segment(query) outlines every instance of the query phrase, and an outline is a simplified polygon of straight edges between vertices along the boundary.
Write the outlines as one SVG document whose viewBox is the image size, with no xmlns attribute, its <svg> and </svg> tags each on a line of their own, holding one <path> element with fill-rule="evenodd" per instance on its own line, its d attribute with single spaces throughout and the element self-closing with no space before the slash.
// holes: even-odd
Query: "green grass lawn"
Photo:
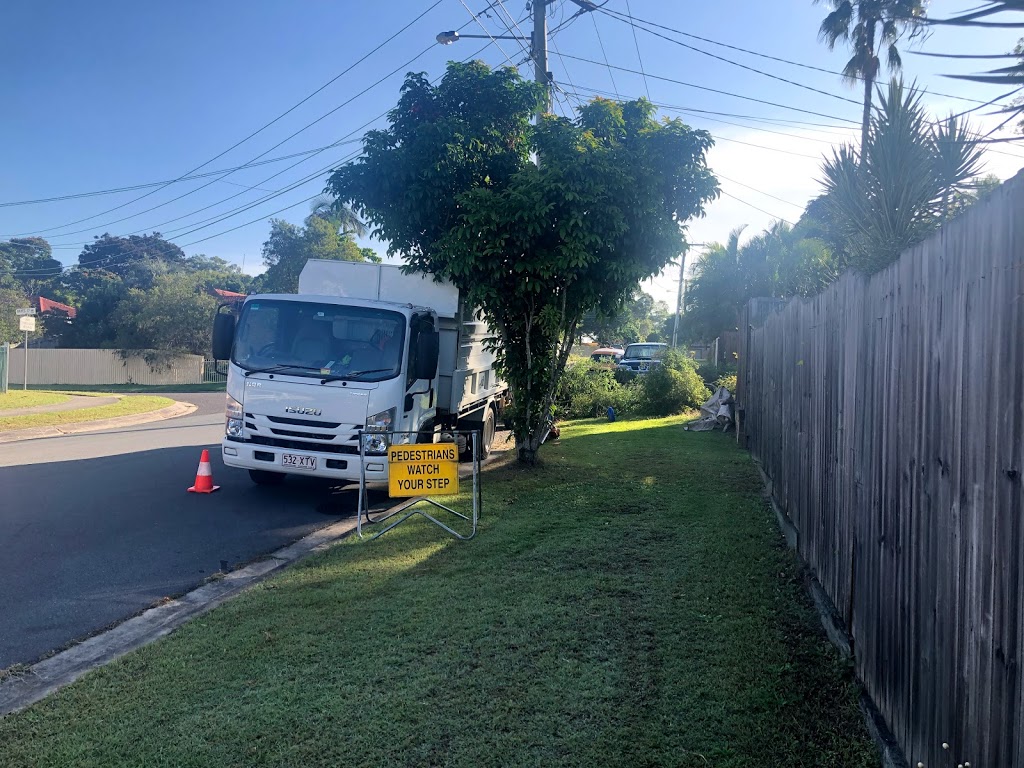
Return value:
<svg viewBox="0 0 1024 768">
<path fill-rule="evenodd" d="M 156 396 L 143 396 L 123 397 L 116 403 L 107 405 L 56 412 L 47 412 L 17 416 L 0 417 L 0 432 L 37 427 L 57 426 L 150 412 L 170 405 L 176 402 L 169 398 Z M 0 765 L 2 765 L 2 756 L 0 756 Z"/>
<path fill-rule="evenodd" d="M 64 393 L 49 391 L 41 391 L 14 389 L 9 389 L 7 393 L 0 393 L 0 410 L 13 409 L 58 404 L 69 400 L 69 395 Z"/>
<path fill-rule="evenodd" d="M 424 522 L 407 524 L 372 543 L 349 540 L 284 572 L 162 640 L 109 665 L 25 712 L 0 720 L 0 765 L 9 766 L 658 766 L 874 768 L 880 760 L 866 735 L 848 669 L 828 646 L 805 593 L 797 567 L 762 500 L 756 470 L 728 435 L 683 433 L 681 417 L 647 422 L 581 423 L 565 427 L 561 441 L 543 448 L 544 467 L 530 472 L 508 464 L 484 475 L 485 507 L 477 540 L 457 543 Z"/>
</svg>

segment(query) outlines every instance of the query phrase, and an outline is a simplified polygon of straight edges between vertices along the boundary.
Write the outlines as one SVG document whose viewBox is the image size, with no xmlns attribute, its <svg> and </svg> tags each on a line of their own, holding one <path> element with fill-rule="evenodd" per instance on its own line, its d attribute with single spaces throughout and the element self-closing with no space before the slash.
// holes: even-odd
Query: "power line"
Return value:
<svg viewBox="0 0 1024 768">
<path fill-rule="evenodd" d="M 377 87 L 434 48 L 431 44 L 412 58 L 355 95 L 301 128 L 249 161 L 257 160 L 336 112 L 371 90 Z M 102 229 L 135 218 L 163 207 L 191 195 L 213 184 L 217 180 L 213 180 L 170 200 L 126 217 L 84 229 L 61 233 L 56 237 L 63 237 Z M 185 215 L 170 220 L 164 224 L 179 220 L 239 196 L 245 192 L 234 195 Z M 312 154 L 258 183 L 264 183 L 307 161 L 319 153 Z M 57 227 L 37 231 L 33 234 L 52 231 L 63 227 Z M 232 171 L 224 176 L 231 175 Z"/>
<path fill-rule="evenodd" d="M 614 77 L 611 66 L 608 59 L 600 32 L 595 16 L 591 15 L 591 17 L 603 57 L 605 66 L 608 70 L 612 85 L 617 98 L 621 99 Z M 598 62 L 590 62 L 599 66 L 601 65 Z M 566 54 L 570 58 L 575 58 Z"/>
<path fill-rule="evenodd" d="M 0 202 L 0 208 L 38 204 L 105 195 L 183 182 L 225 174 L 229 172 L 265 165 L 319 152 L 319 151 L 343 144 L 360 141 L 357 139 L 352 142 L 341 142 L 246 164 L 172 179 L 107 189 L 42 198 L 16 201 Z M 223 181 L 228 185 L 234 182 Z"/>
<path fill-rule="evenodd" d="M 198 240 L 187 243 L 182 247 L 188 247 L 196 243 L 211 239 L 243 227 L 253 224 L 291 208 L 303 202 L 307 202 L 317 197 L 319 193 L 304 200 L 269 214 L 263 215 L 246 223 Z M 13 274 L 15 276 L 32 275 L 40 278 L 49 277 L 54 277 L 67 271 L 78 269 L 86 269 L 95 268 L 91 265 L 83 267 L 79 264 L 63 265 L 55 270 L 27 270 Z M 309 181 L 315 176 L 334 167 L 340 162 L 345 162 L 358 156 L 359 152 L 351 154 L 347 157 L 333 163 L 325 168 L 293 185 L 280 191 L 265 199 L 249 205 L 246 209 L 251 208 L 268 200 L 286 193 Z M 493 42 L 489 42 L 461 62 L 464 63 L 473 59 L 493 44 Z M 123 265 L 128 261 L 104 263 L 103 268 L 108 268 Z M 363 126 L 367 125 L 386 115 L 386 111 Z M 204 225 L 182 235 L 186 235 L 205 227 Z M 128 255 L 139 252 L 138 249 L 132 249 Z M 50 273 L 37 275 L 34 273 L 48 271 Z M 440 75 L 432 82 L 436 82 L 444 75 Z M 224 219 L 232 217 L 227 214 Z"/>
<path fill-rule="evenodd" d="M 735 200 L 751 208 L 771 217 L 771 218 L 779 220 L 791 226 L 795 226 L 793 223 L 780 216 L 771 213 L 736 196 L 722 190 L 720 190 L 721 194 Z"/>
<path fill-rule="evenodd" d="M 437 7 L 444 0 L 437 0 L 433 4 L 410 22 L 340 73 L 287 110 L 247 136 L 213 157 L 182 175 L 187 176 L 203 168 L 249 140 L 280 120 L 335 82 L 350 71 L 389 43 Z M 114 207 L 91 216 L 56 227 L 41 230 L 37 232 L 49 232 L 55 229 L 61 229 L 91 220 L 131 205 L 161 190 L 163 186 L 138 197 Z M 197 191 L 209 185 L 204 185 L 191 192 Z M 253 159 L 258 159 L 267 153 L 262 154 Z M 63 234 L 77 234 L 77 232 Z M 280 146 L 281 142 L 273 148 Z"/>
<path fill-rule="evenodd" d="M 854 104 L 860 105 L 861 101 L 842 96 L 838 94 L 813 87 L 784 77 L 772 74 L 696 47 L 674 39 L 643 26 L 637 25 L 638 20 L 631 16 L 622 19 L 617 12 L 602 10 L 603 13 L 616 20 L 627 24 L 633 29 L 634 39 L 636 29 L 638 28 L 652 35 L 682 47 L 751 72 L 819 94 Z"/>
<path fill-rule="evenodd" d="M 640 67 L 642 73 L 644 73 L 644 67 L 636 33 L 636 25 L 630 24 Z M 647 81 L 646 74 L 643 74 L 643 80 L 648 100 L 652 99 Z M 629 0 L 626 0 L 627 13 L 631 14 L 631 10 Z"/>
<path fill-rule="evenodd" d="M 622 17 L 632 22 L 639 22 L 646 25 L 671 32 L 679 35 L 750 55 L 810 70 L 841 77 L 847 77 L 843 73 L 788 59 L 767 54 L 757 51 L 689 33 L 661 24 L 608 9 L 602 9 L 602 12 Z M 983 100 L 931 91 L 933 95 L 981 104 Z M 862 76 L 854 76 L 855 79 L 864 80 Z"/>
<path fill-rule="evenodd" d="M 727 91 L 699 85 L 676 79 L 652 74 L 647 77 L 655 79 L 706 91 L 789 110 L 859 125 L 859 121 L 779 103 L 742 95 Z M 597 66 L 603 66 L 600 62 L 582 57 L 562 53 L 561 56 Z M 608 64 L 609 68 L 635 74 L 643 74 L 637 70 Z"/>
<path fill-rule="evenodd" d="M 794 203 L 775 196 L 762 190 L 730 178 L 717 171 L 713 171 L 716 177 L 737 185 L 742 186 L 759 194 L 763 195 L 790 206 L 797 208 L 803 211 L 807 206 Z"/>
</svg>

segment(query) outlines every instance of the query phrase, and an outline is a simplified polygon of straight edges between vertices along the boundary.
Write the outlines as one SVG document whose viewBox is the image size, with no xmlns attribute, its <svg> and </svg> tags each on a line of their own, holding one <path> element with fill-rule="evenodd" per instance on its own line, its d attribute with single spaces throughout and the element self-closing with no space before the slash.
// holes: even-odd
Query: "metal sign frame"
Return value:
<svg viewBox="0 0 1024 768">
<path fill-rule="evenodd" d="M 370 518 L 366 487 L 365 467 L 367 455 L 365 454 L 364 435 L 380 435 L 382 432 L 358 430 L 360 465 L 359 498 L 357 512 L 357 534 L 361 539 L 365 538 L 362 529 L 362 521 L 365 514 L 367 524 L 383 523 L 397 516 L 403 515 L 373 535 L 369 540 L 374 540 L 414 516 L 420 515 L 458 539 L 468 541 L 476 536 L 479 516 L 482 506 L 481 486 L 479 479 L 480 466 L 479 447 L 479 432 L 475 430 L 456 430 L 445 433 L 455 436 L 462 434 L 470 437 L 472 446 L 472 516 L 467 516 L 424 495 L 411 498 L 377 518 Z M 467 535 L 459 532 L 422 509 L 413 509 L 424 502 L 454 515 L 462 520 L 471 522 L 471 532 Z M 424 433 L 413 431 L 390 431 L 385 433 L 389 436 L 389 445 L 394 445 L 394 435 L 414 435 L 419 436 Z M 387 462 L 387 453 L 381 459 Z"/>
</svg>

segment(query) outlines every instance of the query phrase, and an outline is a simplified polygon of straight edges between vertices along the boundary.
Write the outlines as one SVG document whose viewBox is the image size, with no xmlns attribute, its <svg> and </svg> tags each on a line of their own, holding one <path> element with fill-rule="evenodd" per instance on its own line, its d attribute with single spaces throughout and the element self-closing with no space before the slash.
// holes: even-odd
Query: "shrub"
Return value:
<svg viewBox="0 0 1024 768">
<path fill-rule="evenodd" d="M 697 372 L 695 363 L 674 350 L 669 350 L 662 359 L 662 363 L 642 378 L 642 390 L 640 410 L 648 415 L 661 416 L 676 414 L 688 409 L 697 407 L 709 398 L 711 393 Z"/>
<path fill-rule="evenodd" d="M 716 366 L 710 363 L 706 363 L 697 368 L 697 372 L 710 390 L 714 390 L 722 386 L 726 387 L 731 393 L 735 393 L 737 374 L 737 370 L 735 366 Z"/>
<path fill-rule="evenodd" d="M 556 401 L 556 417 L 569 419 L 604 416 L 609 406 L 613 408 L 618 416 L 624 416 L 638 412 L 641 395 L 641 382 L 628 380 L 622 384 L 621 371 L 614 371 L 588 360 L 578 362 L 567 367 L 560 381 Z"/>
<path fill-rule="evenodd" d="M 607 408 L 614 396 L 612 391 L 619 386 L 612 372 L 588 360 L 578 362 L 567 367 L 561 378 L 556 399 L 556 415 L 561 418 L 582 418 L 600 415 Z"/>
</svg>

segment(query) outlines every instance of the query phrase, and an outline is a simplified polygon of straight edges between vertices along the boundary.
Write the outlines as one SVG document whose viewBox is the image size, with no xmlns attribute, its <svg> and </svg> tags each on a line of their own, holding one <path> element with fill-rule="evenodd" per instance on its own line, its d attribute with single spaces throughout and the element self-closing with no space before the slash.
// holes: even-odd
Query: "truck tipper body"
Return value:
<svg viewBox="0 0 1024 768">
<path fill-rule="evenodd" d="M 464 301 L 456 287 L 428 276 L 403 274 L 398 266 L 337 261 L 309 260 L 301 272 L 298 294 L 249 295 L 236 316 L 218 314 L 214 335 L 214 356 L 228 360 L 226 421 L 222 452 L 225 465 L 247 469 L 255 483 L 277 484 L 289 473 L 352 481 L 361 478 L 359 435 L 362 431 L 366 482 L 384 482 L 388 480 L 387 450 L 391 443 L 436 442 L 447 430 L 480 430 L 483 450 L 488 451 L 509 389 L 495 372 L 491 333 L 478 312 Z"/>
</svg>

